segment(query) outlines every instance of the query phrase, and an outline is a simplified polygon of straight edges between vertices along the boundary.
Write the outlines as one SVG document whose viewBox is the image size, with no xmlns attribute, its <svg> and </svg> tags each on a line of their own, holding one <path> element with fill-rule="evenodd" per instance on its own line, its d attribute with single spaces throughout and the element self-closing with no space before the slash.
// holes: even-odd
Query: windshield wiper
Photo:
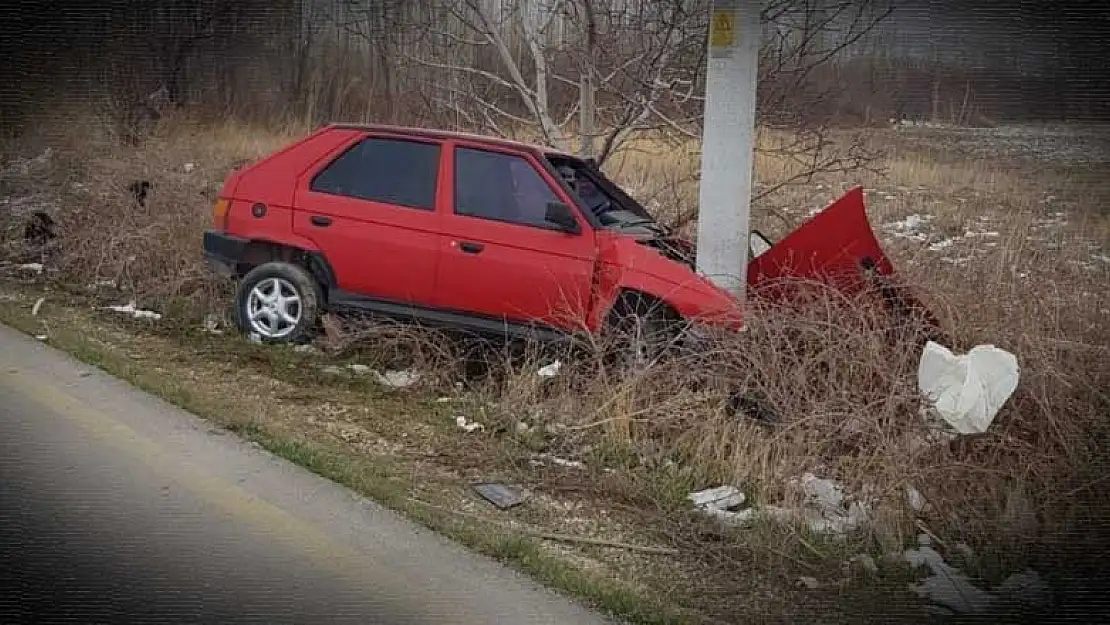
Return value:
<svg viewBox="0 0 1110 625">
<path fill-rule="evenodd" d="M 666 232 L 665 227 L 654 220 L 646 219 L 637 220 L 628 222 L 617 222 L 617 225 L 622 228 L 627 228 L 645 226 L 655 226 L 653 228 L 662 232 Z"/>
</svg>

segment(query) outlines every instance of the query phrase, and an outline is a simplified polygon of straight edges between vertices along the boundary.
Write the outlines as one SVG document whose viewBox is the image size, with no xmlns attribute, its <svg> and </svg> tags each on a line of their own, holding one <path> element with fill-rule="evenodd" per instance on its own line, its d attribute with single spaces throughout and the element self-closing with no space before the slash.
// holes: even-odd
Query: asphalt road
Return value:
<svg viewBox="0 0 1110 625">
<path fill-rule="evenodd" d="M 318 477 L 11 329 L 0 325 L 0 623 L 411 623 L 600 624 L 600 617 L 488 559 L 470 553 L 331 482 Z"/>
</svg>

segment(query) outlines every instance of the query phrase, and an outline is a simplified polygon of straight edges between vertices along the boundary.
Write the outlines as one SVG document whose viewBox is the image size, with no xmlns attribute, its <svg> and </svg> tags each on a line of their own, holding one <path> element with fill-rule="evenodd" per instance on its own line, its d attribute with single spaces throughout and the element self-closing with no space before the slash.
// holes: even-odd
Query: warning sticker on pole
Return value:
<svg viewBox="0 0 1110 625">
<path fill-rule="evenodd" d="M 730 57 L 736 44 L 735 23 L 737 11 L 736 0 L 713 0 L 711 10 L 710 33 L 710 56 L 717 58 Z"/>
</svg>

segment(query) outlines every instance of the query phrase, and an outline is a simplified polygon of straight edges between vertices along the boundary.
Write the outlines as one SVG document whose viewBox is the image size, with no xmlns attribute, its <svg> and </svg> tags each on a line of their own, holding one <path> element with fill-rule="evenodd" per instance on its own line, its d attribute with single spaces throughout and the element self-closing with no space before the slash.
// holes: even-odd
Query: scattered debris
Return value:
<svg viewBox="0 0 1110 625">
<path fill-rule="evenodd" d="M 557 360 L 543 367 L 541 367 L 537 372 L 537 376 L 545 378 L 551 378 L 557 376 L 562 366 L 561 361 Z"/>
<path fill-rule="evenodd" d="M 39 313 L 41 308 L 45 301 L 45 298 L 41 297 L 35 302 L 32 308 L 31 313 L 32 317 L 37 317 Z"/>
<path fill-rule="evenodd" d="M 922 232 L 927 223 L 933 219 L 933 216 L 929 215 L 912 214 L 899 221 L 889 223 L 884 226 L 884 229 L 893 236 L 915 240 L 924 242 L 928 236 Z"/>
<path fill-rule="evenodd" d="M 714 506 L 723 509 L 728 509 L 737 507 L 745 503 L 746 498 L 743 492 L 732 486 L 720 486 L 691 493 L 686 497 L 697 507 L 702 508 L 709 506 Z"/>
<path fill-rule="evenodd" d="M 518 492 L 502 484 L 496 483 L 481 483 L 473 486 L 473 490 L 485 499 L 502 510 L 509 509 L 523 503 L 527 498 L 527 494 Z"/>
<path fill-rule="evenodd" d="M 316 354 L 320 351 L 316 347 L 308 343 L 299 344 L 294 347 L 294 352 L 298 353 L 307 354 Z"/>
<path fill-rule="evenodd" d="M 40 274 L 44 271 L 44 267 L 42 263 L 26 263 L 15 266 L 18 270 L 36 273 Z"/>
<path fill-rule="evenodd" d="M 44 334 L 39 334 L 41 335 L 35 335 L 35 337 L 34 338 L 40 341 L 46 341 L 48 338 L 48 336 Z"/>
<path fill-rule="evenodd" d="M 163 316 L 159 313 L 152 311 L 140 309 L 136 307 L 136 302 L 133 300 L 125 305 L 115 305 L 106 307 L 106 309 L 123 314 L 128 314 L 137 319 L 142 318 L 153 320 L 159 320 Z"/>
<path fill-rule="evenodd" d="M 817 533 L 843 534 L 857 529 L 865 524 L 869 518 L 869 506 L 860 501 L 850 501 L 839 484 L 831 479 L 819 478 L 811 473 L 805 473 L 799 481 L 805 496 L 805 508 L 802 514 L 811 530 Z"/>
<path fill-rule="evenodd" d="M 752 519 L 757 511 L 753 508 L 740 509 L 746 501 L 746 497 L 743 492 L 732 486 L 721 486 L 691 493 L 686 497 L 702 512 L 726 524 L 736 525 L 744 523 Z"/>
<path fill-rule="evenodd" d="M 330 375 L 345 376 L 346 372 L 342 369 L 336 366 L 332 365 L 328 365 L 321 368 L 321 372 Z"/>
<path fill-rule="evenodd" d="M 981 345 L 974 348 L 967 354 L 958 356 L 940 344 L 930 341 L 926 345 L 919 362 L 918 385 L 920 392 L 930 400 L 936 413 L 961 434 L 976 434 L 986 432 L 1001 407 L 1016 389 L 1020 370 L 1014 355 L 992 345 Z"/>
<path fill-rule="evenodd" d="M 804 587 L 810 590 L 818 589 L 820 585 L 819 581 L 815 578 L 808 576 L 802 576 L 798 578 L 796 585 L 800 587 Z"/>
<path fill-rule="evenodd" d="M 786 523 L 801 520 L 815 533 L 830 534 L 844 534 L 855 530 L 866 524 L 870 518 L 870 505 L 863 501 L 850 500 L 835 481 L 817 477 L 809 472 L 799 479 L 795 478 L 791 483 L 801 486 L 805 499 L 802 509 L 776 505 L 738 509 L 746 501 L 743 493 L 732 487 L 725 486 L 692 493 L 687 496 L 700 511 L 728 524 L 736 525 L 745 523 L 759 516 L 767 517 Z"/>
<path fill-rule="evenodd" d="M 183 165 L 183 169 L 185 173 L 190 173 L 196 168 L 196 164 L 191 162 L 188 162 Z"/>
<path fill-rule="evenodd" d="M 921 493 L 913 485 L 908 485 L 905 487 L 908 504 L 913 511 L 919 513 L 923 511 L 926 505 L 926 501 Z"/>
<path fill-rule="evenodd" d="M 985 611 L 993 604 L 995 597 L 989 593 L 977 587 L 960 571 L 946 563 L 941 555 L 930 546 L 921 546 L 917 549 L 905 551 L 904 557 L 912 568 L 928 567 L 932 574 L 917 585 L 911 585 L 911 590 L 928 599 L 954 612 L 961 613 L 977 613 Z"/>
<path fill-rule="evenodd" d="M 528 434 L 534 431 L 534 428 L 527 423 L 523 421 L 519 421 L 516 426 L 516 430 L 518 434 Z"/>
<path fill-rule="evenodd" d="M 484 425 L 478 422 L 470 422 L 463 416 L 456 416 L 455 421 L 458 427 L 468 433 L 471 433 L 475 431 L 484 430 Z"/>
<path fill-rule="evenodd" d="M 403 370 L 401 371 L 388 371 L 383 374 L 376 371 L 373 372 L 375 379 L 381 384 L 393 388 L 407 388 L 417 383 L 420 378 L 420 373 L 413 371 Z"/>
<path fill-rule="evenodd" d="M 357 375 L 365 375 L 371 372 L 371 368 L 367 365 L 355 363 L 347 364 L 347 367 L 349 370 Z"/>
<path fill-rule="evenodd" d="M 543 465 L 546 461 L 559 466 L 569 468 L 584 469 L 586 465 L 580 461 L 570 460 L 545 453 L 532 455 L 531 463 Z"/>
<path fill-rule="evenodd" d="M 219 329 L 220 321 L 217 315 L 210 314 L 205 317 L 203 327 L 204 331 L 213 334 L 222 334 L 223 332 Z"/>
</svg>

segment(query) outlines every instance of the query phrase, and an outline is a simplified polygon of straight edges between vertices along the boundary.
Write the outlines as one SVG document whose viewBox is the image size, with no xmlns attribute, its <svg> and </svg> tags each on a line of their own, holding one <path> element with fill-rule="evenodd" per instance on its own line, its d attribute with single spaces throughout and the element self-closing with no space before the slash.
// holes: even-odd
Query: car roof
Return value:
<svg viewBox="0 0 1110 625">
<path fill-rule="evenodd" d="M 546 146 L 495 137 L 458 131 L 403 126 L 397 125 L 349 123 L 336 122 L 328 124 L 327 128 L 346 129 L 402 135 L 417 138 L 430 138 L 443 140 L 450 139 L 461 139 L 490 146 L 537 153 L 546 156 L 569 158 L 576 158 L 569 154 Z"/>
</svg>

